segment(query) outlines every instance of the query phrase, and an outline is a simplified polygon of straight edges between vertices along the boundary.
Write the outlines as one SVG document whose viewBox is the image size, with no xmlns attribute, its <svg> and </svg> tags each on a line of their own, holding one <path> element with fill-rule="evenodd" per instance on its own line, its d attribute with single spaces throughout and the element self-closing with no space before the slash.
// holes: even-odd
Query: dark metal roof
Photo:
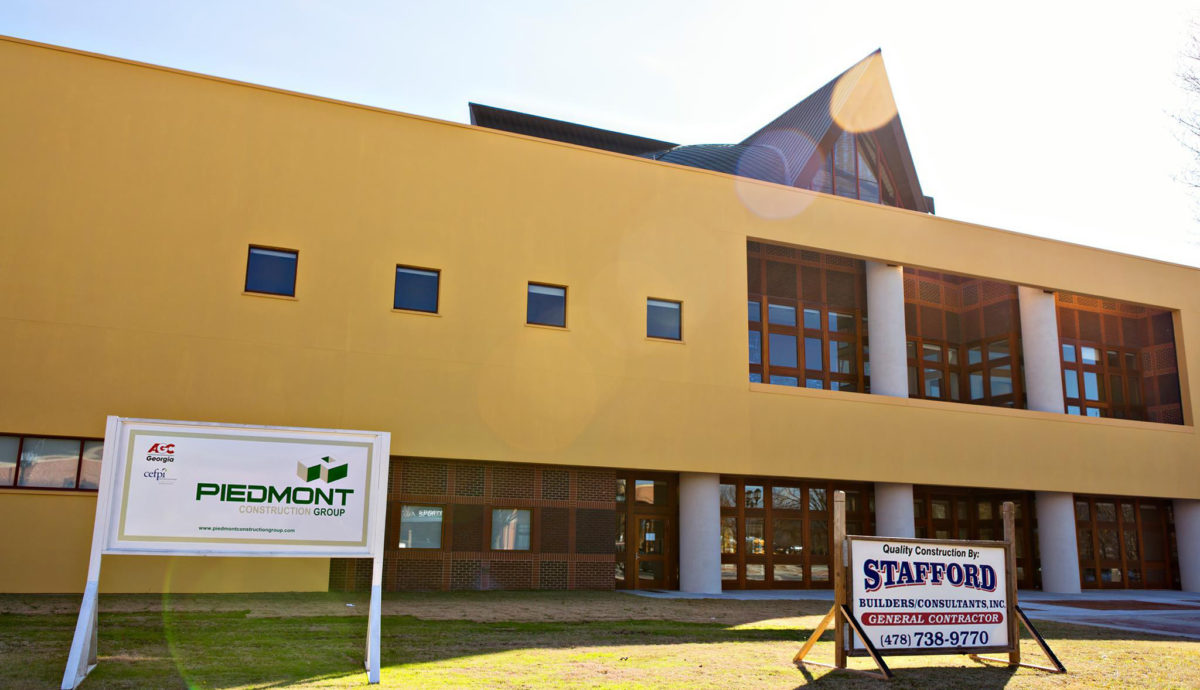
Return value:
<svg viewBox="0 0 1200 690">
<path fill-rule="evenodd" d="M 763 146 L 735 144 L 708 144 L 680 146 L 666 150 L 642 155 L 647 158 L 781 184 L 789 184 L 787 171 L 782 156 L 774 149 Z"/>
<path fill-rule="evenodd" d="M 882 102 L 894 108 L 894 103 L 882 64 L 880 51 L 876 50 L 738 144 L 681 145 L 473 103 L 470 103 L 471 124 L 542 138 L 695 167 L 797 187 L 810 188 L 828 153 L 844 130 L 833 115 L 843 111 L 855 97 L 889 99 Z M 923 193 L 898 113 L 888 121 L 867 133 L 873 136 L 896 184 L 899 206 L 933 214 L 933 199 Z"/>
<path fill-rule="evenodd" d="M 771 147 L 779 151 L 787 162 L 792 177 L 786 184 L 792 185 L 809 182 L 820 166 L 820 157 L 813 158 L 818 150 L 828 150 L 836 140 L 838 132 L 831 133 L 834 124 L 831 114 L 830 102 L 835 86 L 845 73 L 829 82 L 778 117 L 741 142 L 744 146 L 751 144 Z M 806 172 L 809 179 L 803 179 Z"/>
<path fill-rule="evenodd" d="M 854 88 L 866 62 L 879 57 L 881 50 L 876 50 L 747 138 L 740 143 L 768 146 L 779 150 L 793 176 L 788 184 L 809 188 L 823 161 L 818 151 L 823 154 L 831 149 L 843 130 L 834 119 L 833 113 L 842 107 Z M 933 200 L 922 191 L 898 112 L 890 121 L 871 132 L 879 143 L 882 155 L 893 174 L 904 207 L 933 214 Z M 847 88 L 838 93 L 839 103 L 833 103 L 837 85 L 847 78 Z"/>
<path fill-rule="evenodd" d="M 474 103 L 469 103 L 471 124 L 526 135 L 630 155 L 638 155 L 674 147 L 673 143 L 582 125 Z"/>
</svg>

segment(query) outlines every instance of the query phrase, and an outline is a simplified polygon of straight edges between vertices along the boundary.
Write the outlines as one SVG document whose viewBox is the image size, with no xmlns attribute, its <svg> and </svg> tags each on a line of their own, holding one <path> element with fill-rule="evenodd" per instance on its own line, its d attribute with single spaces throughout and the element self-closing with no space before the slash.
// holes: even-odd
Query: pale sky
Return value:
<svg viewBox="0 0 1200 690">
<path fill-rule="evenodd" d="M 1177 76 L 1200 10 L 1200 1 L 1108 2 L 791 2 L 707 0 L 640 2 L 408 0 L 381 1 L 183 0 L 0 0 L 0 33 L 39 41 L 458 122 L 468 122 L 467 102 L 472 101 L 685 144 L 737 142 L 876 48 L 881 48 L 922 185 L 941 216 L 1200 267 L 1200 193 L 1178 182 L 1192 163 L 1180 144 L 1172 117 L 1188 107 Z"/>
</svg>

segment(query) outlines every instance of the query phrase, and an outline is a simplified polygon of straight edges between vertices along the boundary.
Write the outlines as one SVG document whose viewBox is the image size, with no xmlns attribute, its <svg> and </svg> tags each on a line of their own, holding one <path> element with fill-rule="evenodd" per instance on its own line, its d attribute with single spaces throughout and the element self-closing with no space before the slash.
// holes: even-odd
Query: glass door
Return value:
<svg viewBox="0 0 1200 690">
<path fill-rule="evenodd" d="M 615 506 L 615 588 L 620 589 L 675 589 L 678 585 L 678 564 L 675 546 L 677 539 L 677 474 L 618 471 L 616 479 Z"/>
<path fill-rule="evenodd" d="M 635 589 L 663 589 L 667 587 L 668 564 L 667 560 L 668 542 L 666 536 L 669 531 L 668 520 L 662 517 L 642 515 L 635 516 L 637 542 L 635 556 L 637 581 Z"/>
</svg>

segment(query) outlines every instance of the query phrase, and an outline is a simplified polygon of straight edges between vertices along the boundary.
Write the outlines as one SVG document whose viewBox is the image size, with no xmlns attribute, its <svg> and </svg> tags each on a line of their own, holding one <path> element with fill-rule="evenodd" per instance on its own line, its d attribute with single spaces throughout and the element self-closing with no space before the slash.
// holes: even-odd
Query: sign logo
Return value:
<svg viewBox="0 0 1200 690">
<path fill-rule="evenodd" d="M 297 472 L 300 479 L 306 482 L 310 482 L 320 479 L 328 484 L 348 476 L 348 463 L 336 464 L 337 460 L 328 456 L 321 457 L 321 462 L 308 466 L 302 461 L 298 463 Z"/>
<path fill-rule="evenodd" d="M 171 463 L 175 462 L 175 458 L 174 454 L 176 445 L 173 443 L 166 443 L 156 442 L 147 450 L 146 461 L 151 462 Z"/>
</svg>

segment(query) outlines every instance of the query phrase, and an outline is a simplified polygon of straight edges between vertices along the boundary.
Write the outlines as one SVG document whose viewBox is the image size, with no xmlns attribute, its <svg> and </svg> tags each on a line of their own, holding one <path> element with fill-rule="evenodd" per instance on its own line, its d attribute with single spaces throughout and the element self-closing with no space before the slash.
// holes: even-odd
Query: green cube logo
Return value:
<svg viewBox="0 0 1200 690">
<path fill-rule="evenodd" d="M 321 479 L 328 484 L 348 476 L 348 463 L 335 464 L 339 461 L 328 456 L 321 458 L 321 462 L 311 465 L 307 465 L 303 462 L 298 463 L 297 474 L 302 481 L 309 482 Z"/>
</svg>

